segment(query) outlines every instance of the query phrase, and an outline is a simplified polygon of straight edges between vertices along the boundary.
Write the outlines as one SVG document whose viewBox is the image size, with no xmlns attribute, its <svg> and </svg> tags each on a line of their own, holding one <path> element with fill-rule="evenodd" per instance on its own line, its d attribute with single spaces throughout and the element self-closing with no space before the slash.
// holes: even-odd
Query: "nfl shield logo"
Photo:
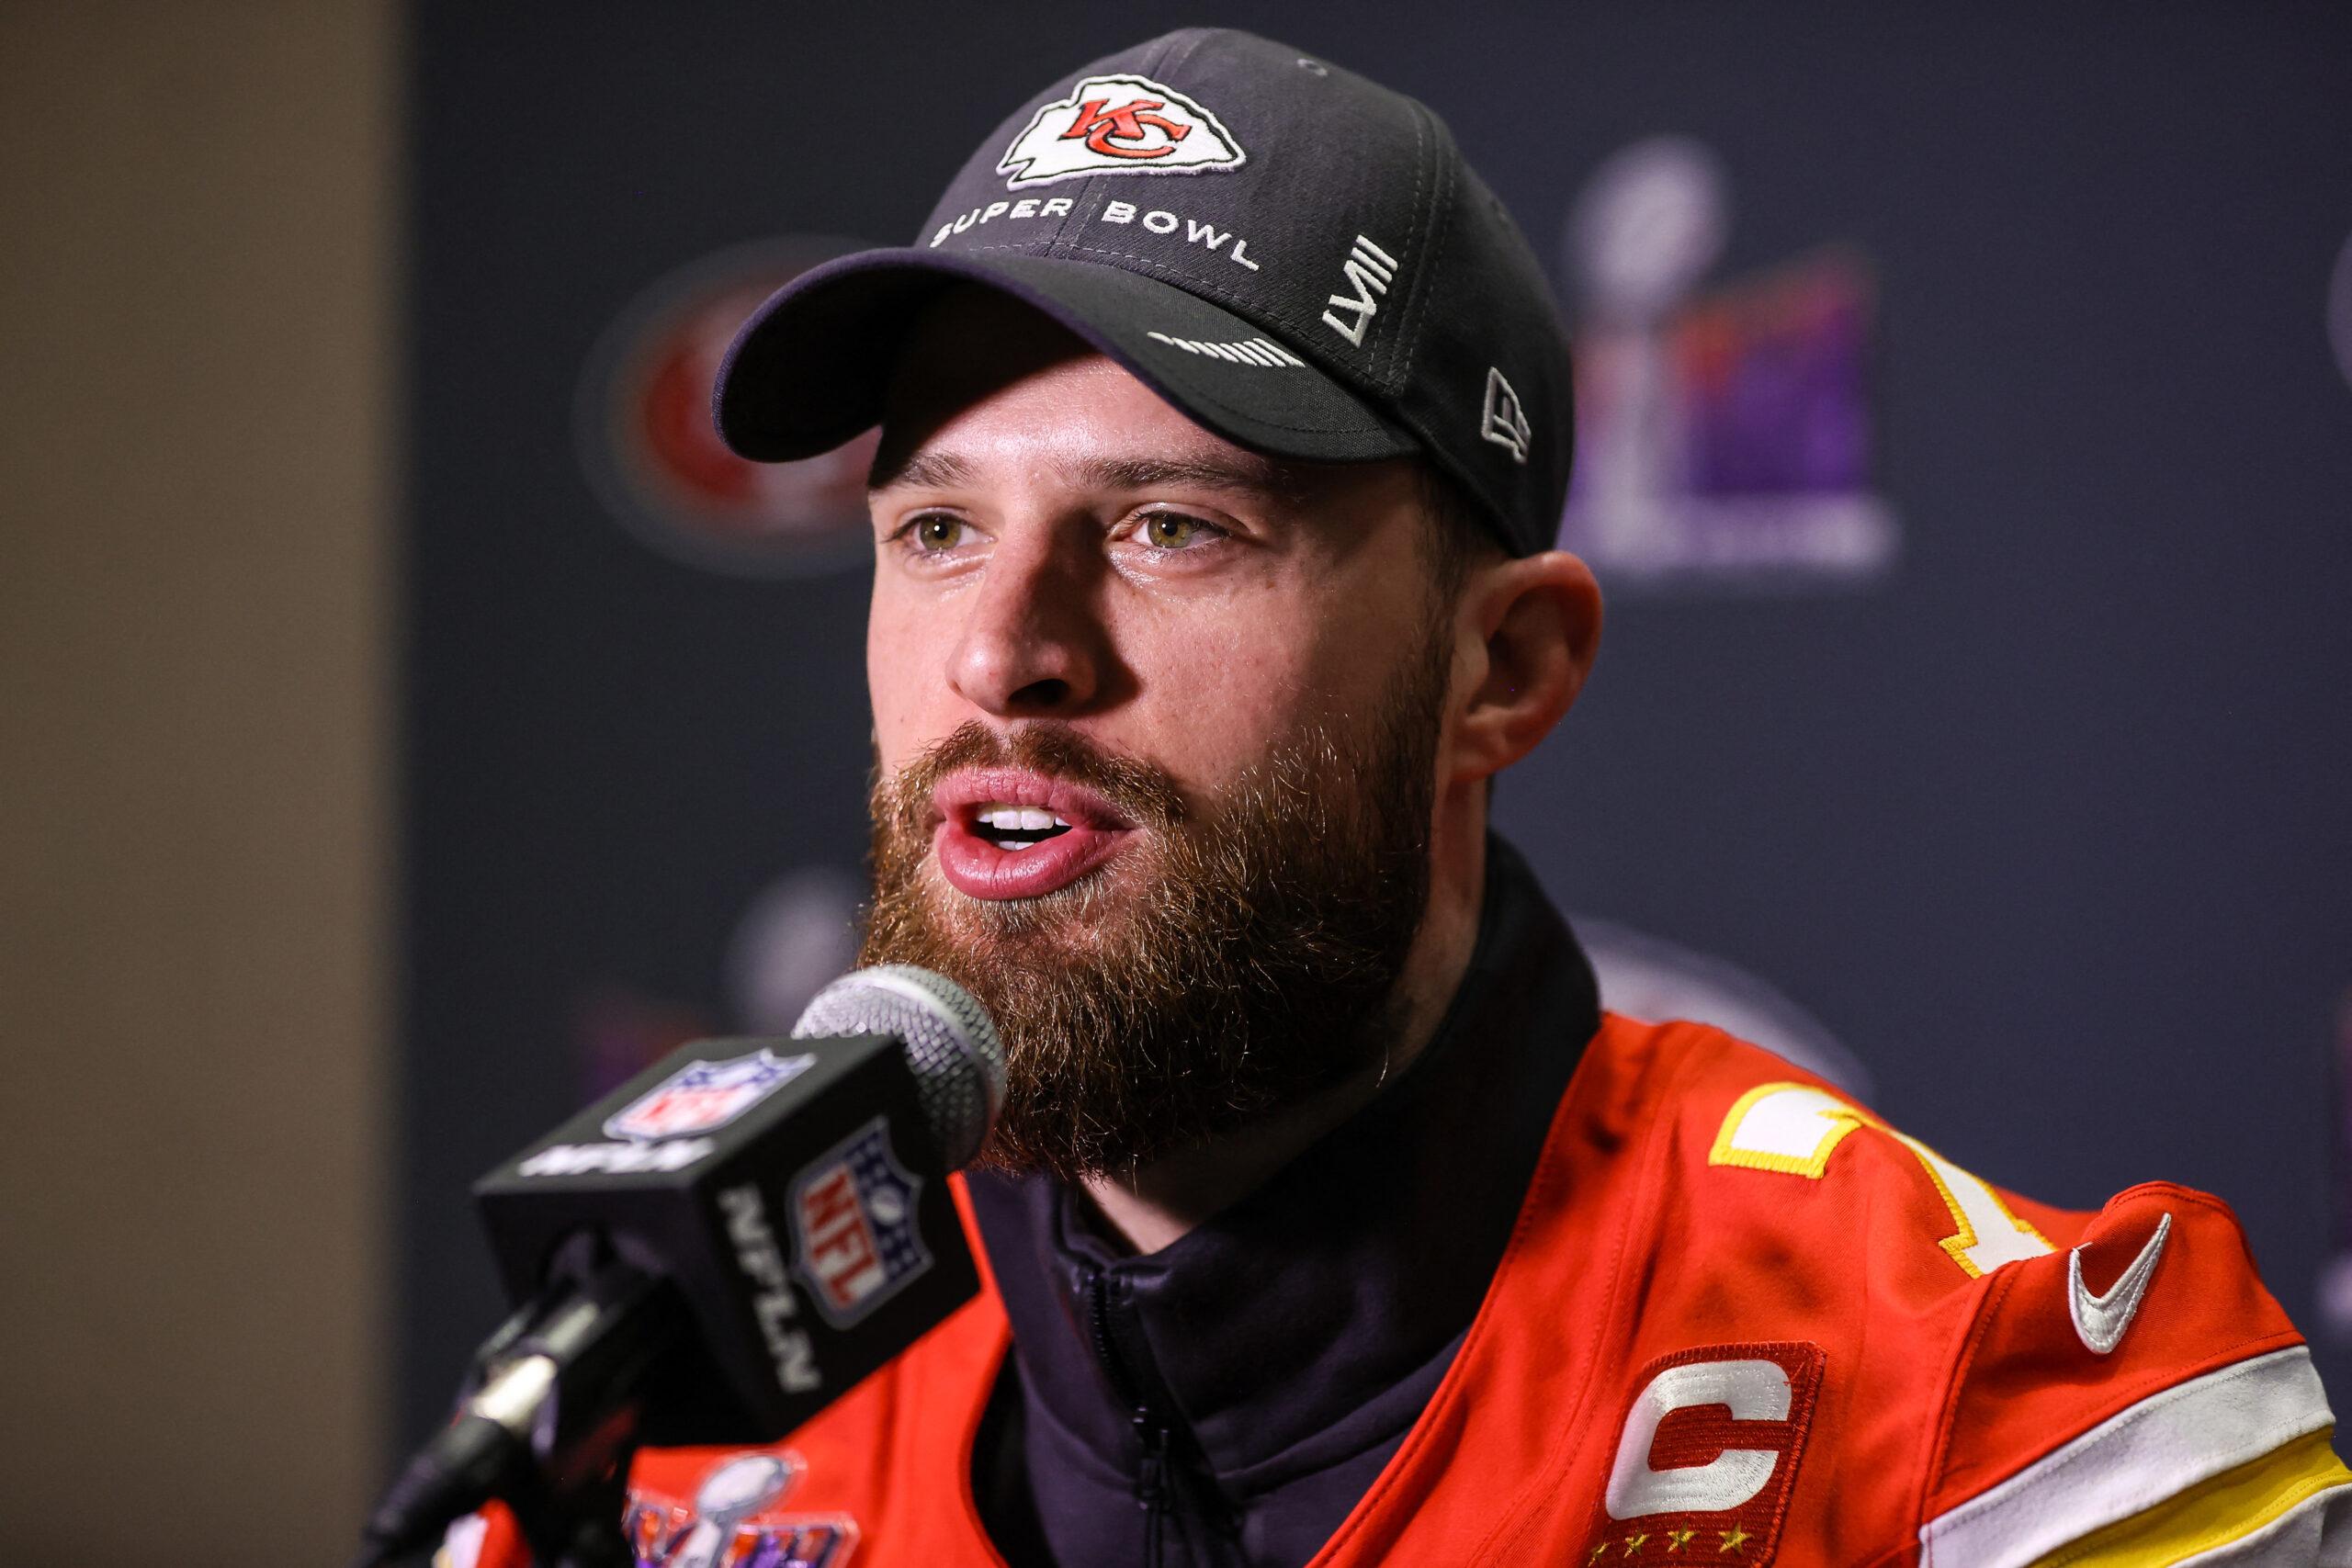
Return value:
<svg viewBox="0 0 2352 1568">
<path fill-rule="evenodd" d="M 824 1317 L 838 1329 L 857 1323 L 930 1266 L 931 1258 L 916 1229 L 915 1194 L 921 1183 L 894 1158 L 886 1121 L 877 1116 L 846 1141 L 800 1172 L 792 1183 L 788 1217 L 797 1240 L 797 1266 Z"/>
<path fill-rule="evenodd" d="M 654 1089 L 606 1120 L 603 1128 L 609 1137 L 634 1140 L 657 1140 L 708 1132 L 734 1121 L 812 1066 L 817 1058 L 806 1054 L 781 1059 L 763 1047 L 752 1053 L 715 1062 L 697 1060 L 670 1076 Z"/>
</svg>

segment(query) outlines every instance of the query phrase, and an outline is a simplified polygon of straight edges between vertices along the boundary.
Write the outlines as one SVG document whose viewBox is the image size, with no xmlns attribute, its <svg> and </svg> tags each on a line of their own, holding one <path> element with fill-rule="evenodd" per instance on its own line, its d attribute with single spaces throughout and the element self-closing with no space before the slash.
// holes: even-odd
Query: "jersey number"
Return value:
<svg viewBox="0 0 2352 1568">
<path fill-rule="evenodd" d="M 1770 1083 L 1747 1091 L 1730 1110 L 1710 1151 L 1709 1164 L 1740 1166 L 1820 1179 L 1837 1145 L 1859 1128 L 1869 1128 L 1901 1144 L 1917 1157 L 1947 1206 L 1957 1229 L 1939 1243 L 1956 1265 L 1973 1279 L 2010 1262 L 2054 1252 L 2054 1247 L 2028 1223 L 2013 1214 L 1988 1184 L 1924 1145 L 1818 1088 L 1792 1083 Z"/>
</svg>

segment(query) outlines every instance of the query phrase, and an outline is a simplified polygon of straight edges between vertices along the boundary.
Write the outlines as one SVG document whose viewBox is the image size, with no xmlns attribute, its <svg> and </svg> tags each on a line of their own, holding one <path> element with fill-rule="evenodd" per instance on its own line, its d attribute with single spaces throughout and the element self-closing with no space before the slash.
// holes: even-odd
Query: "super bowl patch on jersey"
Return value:
<svg viewBox="0 0 2352 1568">
<path fill-rule="evenodd" d="M 785 1514 L 780 1508 L 806 1469 L 797 1453 L 786 1450 L 747 1451 L 719 1461 L 704 1473 L 690 1506 L 647 1491 L 632 1489 L 625 1518 L 624 1536 L 639 1568 L 845 1568 L 859 1541 L 856 1523 L 841 1513 Z"/>
</svg>

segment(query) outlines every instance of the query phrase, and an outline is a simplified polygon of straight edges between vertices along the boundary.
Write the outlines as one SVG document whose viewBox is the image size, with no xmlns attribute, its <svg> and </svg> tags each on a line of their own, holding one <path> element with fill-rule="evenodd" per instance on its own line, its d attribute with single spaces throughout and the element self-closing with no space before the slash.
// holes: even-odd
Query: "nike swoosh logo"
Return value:
<svg viewBox="0 0 2352 1568">
<path fill-rule="evenodd" d="M 2165 1212 L 2154 1233 L 2132 1264 L 2104 1294 L 2095 1295 L 2087 1291 L 2082 1276 L 2081 1247 L 2069 1253 L 2069 1308 L 2074 1326 L 2084 1347 L 2098 1355 L 2112 1353 L 2131 1325 L 2143 1298 L 2172 1225 L 2172 1216 Z"/>
</svg>

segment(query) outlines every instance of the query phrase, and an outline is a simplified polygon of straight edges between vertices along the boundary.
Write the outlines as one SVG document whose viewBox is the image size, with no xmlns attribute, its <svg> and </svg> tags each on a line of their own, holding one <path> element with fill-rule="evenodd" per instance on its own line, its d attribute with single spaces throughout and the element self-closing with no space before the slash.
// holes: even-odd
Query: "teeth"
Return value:
<svg viewBox="0 0 2352 1568">
<path fill-rule="evenodd" d="M 991 803 L 981 807 L 976 815 L 977 821 L 982 825 L 1004 830 L 1039 831 L 1053 828 L 1068 828 L 1069 824 L 1056 814 L 1036 808 L 1022 807 L 1001 803 Z"/>
</svg>

